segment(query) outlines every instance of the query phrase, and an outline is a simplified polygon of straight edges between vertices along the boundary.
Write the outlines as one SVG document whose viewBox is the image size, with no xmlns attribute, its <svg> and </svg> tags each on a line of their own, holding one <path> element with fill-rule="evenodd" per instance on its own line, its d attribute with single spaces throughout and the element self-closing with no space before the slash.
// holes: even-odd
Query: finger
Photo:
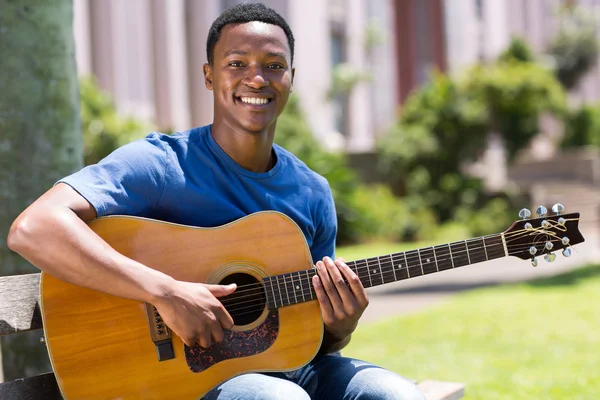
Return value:
<svg viewBox="0 0 600 400">
<path fill-rule="evenodd" d="M 356 273 L 347 265 L 343 259 L 339 258 L 336 260 L 336 264 L 341 272 L 349 283 L 349 287 L 358 303 L 363 307 L 366 307 L 368 304 L 368 296 L 364 287 L 360 279 Z"/>
<path fill-rule="evenodd" d="M 222 328 L 218 320 L 215 318 L 214 320 L 209 323 L 209 327 L 211 335 L 212 341 L 215 343 L 220 343 L 223 341 L 224 337 L 224 333 Z"/>
<path fill-rule="evenodd" d="M 317 263 L 317 270 L 323 287 L 328 296 L 334 310 L 342 310 L 343 304 L 342 300 L 334 283 L 333 283 L 331 274 L 333 270 L 337 270 L 330 257 L 325 257 L 323 260 Z M 339 277 L 339 271 L 338 274 Z"/>
<path fill-rule="evenodd" d="M 216 297 L 222 297 L 228 295 L 232 293 L 236 290 L 237 286 L 235 283 L 231 283 L 233 284 L 225 285 L 221 285 L 205 284 L 205 287 Z"/>
<path fill-rule="evenodd" d="M 226 329 L 231 329 L 234 325 L 234 321 L 232 317 L 225 307 L 221 304 L 221 306 L 215 309 L 214 310 L 215 315 L 221 327 L 225 328 Z"/>
<path fill-rule="evenodd" d="M 345 265 L 340 259 L 336 259 L 336 261 L 329 259 L 328 265 L 328 269 L 331 277 L 340 296 L 345 306 L 352 308 L 357 305 L 355 297 L 353 293 L 344 279 L 344 278 L 348 278 L 340 272 L 341 264 Z"/>
<path fill-rule="evenodd" d="M 197 342 L 201 347 L 206 348 L 210 347 L 212 345 L 211 334 L 209 330 L 206 329 L 198 333 Z"/>
<path fill-rule="evenodd" d="M 327 323 L 328 322 L 333 320 L 333 310 L 330 302 L 328 297 L 323 288 L 322 283 L 318 275 L 315 275 L 312 279 L 314 289 L 321 308 L 323 321 Z"/>
</svg>

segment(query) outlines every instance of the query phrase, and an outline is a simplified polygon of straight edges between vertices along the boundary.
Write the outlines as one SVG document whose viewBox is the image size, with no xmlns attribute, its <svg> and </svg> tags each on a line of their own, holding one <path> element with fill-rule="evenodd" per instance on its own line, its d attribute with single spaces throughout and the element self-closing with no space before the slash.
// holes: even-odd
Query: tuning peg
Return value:
<svg viewBox="0 0 600 400">
<path fill-rule="evenodd" d="M 552 211 L 557 214 L 555 215 L 560 215 L 565 209 L 565 208 L 562 204 L 558 203 L 557 203 L 552 206 Z"/>
<path fill-rule="evenodd" d="M 549 253 L 544 256 L 545 261 L 549 262 L 553 262 L 556 258 L 556 255 L 553 253 Z"/>
<path fill-rule="evenodd" d="M 525 220 L 526 219 L 527 219 L 531 216 L 531 212 L 529 209 L 525 208 L 522 208 L 519 213 L 519 217 Z"/>
<path fill-rule="evenodd" d="M 568 247 L 564 249 L 563 249 L 562 253 L 564 257 L 570 257 L 572 253 L 571 249 L 572 248 Z"/>
<path fill-rule="evenodd" d="M 539 217 L 543 217 L 546 216 L 547 212 L 547 208 L 541 205 L 536 209 L 536 213 Z"/>
<path fill-rule="evenodd" d="M 533 257 L 531 262 L 533 267 L 537 267 L 538 265 L 538 261 L 536 257 Z"/>
<path fill-rule="evenodd" d="M 570 239 L 566 236 L 561 239 L 562 244 L 566 246 L 569 245 L 570 241 Z"/>
<path fill-rule="evenodd" d="M 529 253 L 532 255 L 535 255 L 537 252 L 537 248 L 535 246 L 531 246 L 529 249 Z"/>
<path fill-rule="evenodd" d="M 547 241 L 545 244 L 545 248 L 548 250 L 552 250 L 553 246 L 553 243 L 551 241 Z"/>
</svg>

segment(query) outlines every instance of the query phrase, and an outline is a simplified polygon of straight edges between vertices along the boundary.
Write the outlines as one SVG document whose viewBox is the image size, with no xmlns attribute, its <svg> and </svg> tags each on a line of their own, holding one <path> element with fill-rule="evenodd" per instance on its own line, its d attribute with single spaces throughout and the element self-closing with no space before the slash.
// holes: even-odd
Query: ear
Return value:
<svg viewBox="0 0 600 400">
<path fill-rule="evenodd" d="M 294 91 L 293 90 L 293 84 L 295 73 L 295 68 L 292 68 L 291 73 L 292 76 L 291 79 L 290 92 Z"/>
<path fill-rule="evenodd" d="M 206 63 L 203 66 L 203 71 L 205 79 L 205 85 L 208 90 L 212 90 L 213 88 L 213 83 L 212 68 L 210 64 Z"/>
</svg>

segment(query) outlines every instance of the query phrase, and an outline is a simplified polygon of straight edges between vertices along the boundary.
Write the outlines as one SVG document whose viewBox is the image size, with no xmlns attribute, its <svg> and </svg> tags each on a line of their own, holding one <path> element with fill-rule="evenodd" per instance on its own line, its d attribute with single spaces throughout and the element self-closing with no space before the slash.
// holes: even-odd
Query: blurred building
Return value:
<svg viewBox="0 0 600 400">
<path fill-rule="evenodd" d="M 493 60 L 507 45 L 513 35 L 521 36 L 540 52 L 557 29 L 555 9 L 559 0 L 262 0 L 288 19 L 296 38 L 295 71 L 295 90 L 315 134 L 326 146 L 358 153 L 372 150 L 377 137 L 385 132 L 394 121 L 398 110 L 411 91 L 425 83 L 432 68 L 454 74 L 475 63 Z M 243 0 L 75 0 L 75 33 L 78 68 L 81 75 L 95 74 L 101 87 L 112 93 L 119 111 L 152 121 L 162 129 L 179 130 L 212 122 L 212 95 L 204 86 L 202 66 L 206 61 L 205 42 L 209 26 L 221 11 Z M 585 100 L 596 100 L 600 91 L 600 67 L 595 67 L 581 83 L 573 96 Z M 350 93 L 331 94 L 335 76 L 360 76 Z M 600 0 L 579 0 L 585 4 L 600 5 Z"/>
</svg>

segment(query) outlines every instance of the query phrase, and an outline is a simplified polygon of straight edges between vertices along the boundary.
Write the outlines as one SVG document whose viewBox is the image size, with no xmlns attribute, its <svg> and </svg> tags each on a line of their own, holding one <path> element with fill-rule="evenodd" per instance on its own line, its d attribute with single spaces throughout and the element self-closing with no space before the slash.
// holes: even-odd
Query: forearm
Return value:
<svg viewBox="0 0 600 400">
<path fill-rule="evenodd" d="M 117 296 L 149 302 L 161 294 L 172 279 L 163 273 L 149 268 L 117 252 L 86 225 L 73 211 L 66 207 L 55 205 L 47 209 L 38 208 L 24 213 L 13 223 L 8 240 L 9 247 L 40 269 L 58 278 L 71 283 Z"/>
<path fill-rule="evenodd" d="M 323 340 L 319 352 L 321 354 L 327 354 L 336 352 L 341 350 L 348 345 L 351 339 L 351 333 L 342 338 L 337 337 L 332 334 L 325 327 Z"/>
</svg>

